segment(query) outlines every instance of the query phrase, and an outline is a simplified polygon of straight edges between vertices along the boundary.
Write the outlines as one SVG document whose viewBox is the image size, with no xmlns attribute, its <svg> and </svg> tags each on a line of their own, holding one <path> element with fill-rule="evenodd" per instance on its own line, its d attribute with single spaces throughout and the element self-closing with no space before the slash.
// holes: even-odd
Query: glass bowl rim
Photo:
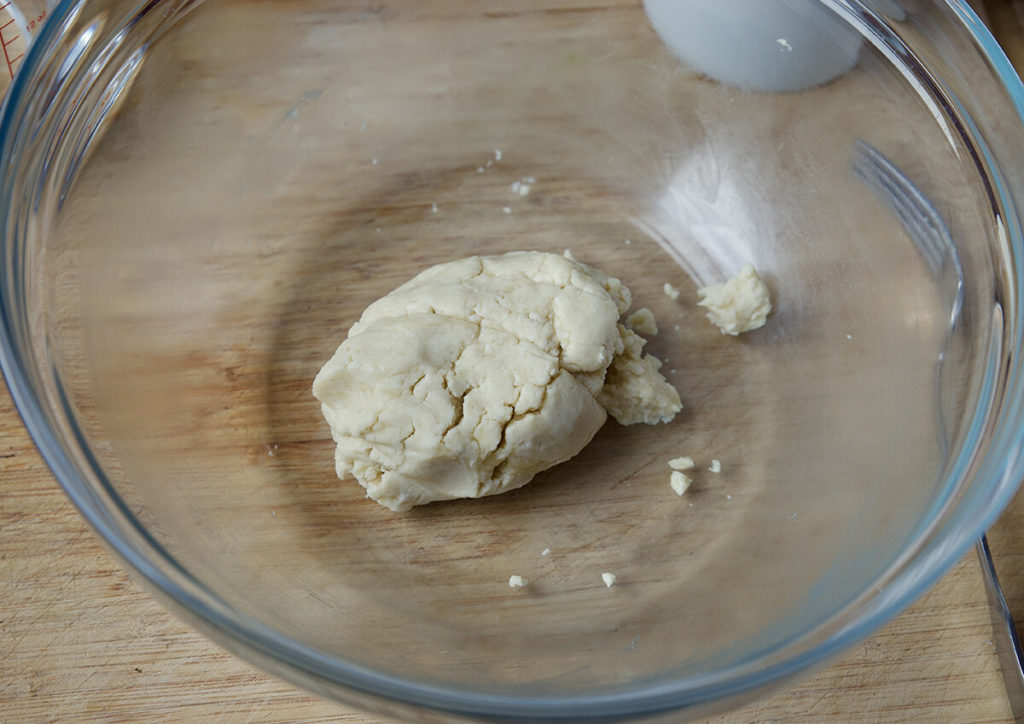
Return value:
<svg viewBox="0 0 1024 724">
<path fill-rule="evenodd" d="M 1007 461 L 993 487 L 997 491 L 971 525 L 952 530 L 932 551 L 919 546 L 887 584 L 892 594 L 868 614 L 830 633 L 804 651 L 757 668 L 746 662 L 705 676 L 632 687 L 623 692 L 569 696 L 524 697 L 475 693 L 403 680 L 323 654 L 234 609 L 193 577 L 151 536 L 123 503 L 80 437 L 77 441 L 105 494 L 98 496 L 64 449 L 28 379 L 29 364 L 16 343 L 6 294 L 0 294 L 0 365 L 14 404 L 33 440 L 61 487 L 108 548 L 156 593 L 203 624 L 204 630 L 222 634 L 226 639 L 286 667 L 280 674 L 298 683 L 318 681 L 387 700 L 462 716 L 491 716 L 509 720 L 542 717 L 552 720 L 611 719 L 623 716 L 652 716 L 751 692 L 785 680 L 814 665 L 822 663 L 884 625 L 910 605 L 956 563 L 995 520 L 1015 492 L 1024 468 L 1024 430 L 986 453 L 986 459 L 1003 456 Z M 15 111 L 28 97 L 29 79 L 43 62 L 66 22 L 89 0 L 60 0 L 25 56 L 0 109 L 0 150 L 5 150 L 11 141 Z M 942 4 L 958 18 L 1009 97 L 1018 120 L 1024 128 L 1024 84 L 990 31 L 966 3 L 944 0 Z M 1024 419 L 1024 363 L 1018 361 L 1006 382 L 1006 410 L 1000 412 L 1000 428 Z M 1015 224 L 1006 232 L 1018 259 L 1024 257 L 1024 236 Z M 1018 298 L 1012 339 L 1021 341 L 1024 303 Z M 6 197 L 0 198 L 0 221 L 6 230 L 9 217 Z M 1002 201 L 1011 202 L 1001 184 L 996 191 Z M 1015 278 L 1024 281 L 1024 268 L 1018 263 Z M 0 272 L 8 263 L 6 253 L 0 260 Z M 778 648 L 793 646 L 792 639 Z"/>
</svg>

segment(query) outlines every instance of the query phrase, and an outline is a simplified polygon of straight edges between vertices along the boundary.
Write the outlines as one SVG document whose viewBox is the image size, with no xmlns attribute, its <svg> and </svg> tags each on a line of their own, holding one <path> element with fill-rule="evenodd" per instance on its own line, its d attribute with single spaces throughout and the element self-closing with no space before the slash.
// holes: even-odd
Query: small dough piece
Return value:
<svg viewBox="0 0 1024 724">
<path fill-rule="evenodd" d="M 682 408 L 677 391 L 657 372 L 661 362 L 641 351 L 646 341 L 617 322 L 630 305 L 630 292 L 619 280 L 561 255 L 537 252 L 515 252 L 498 256 L 473 257 L 431 267 L 369 306 L 313 382 L 313 389 L 336 442 L 335 467 L 340 479 L 354 477 L 376 502 L 396 512 L 433 501 L 498 494 L 527 484 L 536 474 L 578 454 L 611 414 L 622 424 L 667 422 Z"/>
<path fill-rule="evenodd" d="M 518 196 L 525 196 L 529 195 L 533 184 L 536 183 L 536 178 L 529 176 L 516 181 L 511 184 L 511 191 Z"/>
<path fill-rule="evenodd" d="M 710 321 L 720 328 L 723 334 L 736 335 L 759 328 L 765 324 L 766 319 L 772 308 L 768 289 L 752 264 L 746 264 L 737 275 L 723 284 L 704 287 L 698 290 L 699 305 L 708 309 L 707 316 Z"/>
<path fill-rule="evenodd" d="M 528 581 L 520 575 L 511 575 L 508 582 L 509 587 L 514 588 L 521 588 L 527 585 Z"/>
<path fill-rule="evenodd" d="M 677 495 L 682 496 L 687 490 L 693 482 L 691 477 L 682 472 L 674 470 L 670 476 L 670 486 Z"/>
<path fill-rule="evenodd" d="M 663 286 L 663 290 L 666 295 L 673 300 L 677 300 L 680 295 L 680 291 L 670 283 L 666 282 Z"/>
<path fill-rule="evenodd" d="M 608 588 L 613 586 L 617 579 L 616 575 L 612 573 L 608 572 L 603 572 L 601 575 L 603 581 Z"/>
<path fill-rule="evenodd" d="M 658 372 L 663 363 L 652 355 L 642 353 L 645 340 L 623 326 L 618 324 L 621 342 L 621 349 L 608 368 L 603 387 L 596 398 L 620 424 L 627 425 L 640 423 L 653 424 L 670 421 L 682 407 L 677 390 Z"/>
<path fill-rule="evenodd" d="M 674 470 L 687 470 L 692 469 L 695 465 L 694 460 L 688 456 L 684 456 L 675 458 L 668 461 L 668 466 Z"/>
<path fill-rule="evenodd" d="M 713 473 L 720 473 L 722 468 L 720 461 L 716 459 L 712 459 L 710 464 L 709 471 Z"/>
<path fill-rule="evenodd" d="M 649 336 L 657 335 L 658 329 L 654 315 L 649 308 L 642 307 L 629 315 L 626 319 L 626 326 L 638 333 Z"/>
</svg>

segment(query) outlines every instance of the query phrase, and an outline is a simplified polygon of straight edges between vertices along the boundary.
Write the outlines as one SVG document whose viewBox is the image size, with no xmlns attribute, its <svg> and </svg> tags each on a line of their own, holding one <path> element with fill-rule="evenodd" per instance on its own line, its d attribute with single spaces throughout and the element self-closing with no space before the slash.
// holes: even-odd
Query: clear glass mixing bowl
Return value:
<svg viewBox="0 0 1024 724">
<path fill-rule="evenodd" d="M 807 26 L 731 43 L 732 20 L 692 39 L 634 1 L 221 2 L 92 0 L 60 3 L 23 63 L 0 117 L 0 212 L 3 225 L 0 348 L 6 378 L 27 425 L 69 496 L 115 552 L 169 606 L 226 647 L 272 672 L 329 697 L 398 716 L 570 720 L 706 713 L 756 695 L 843 650 L 903 609 L 954 562 L 1007 501 L 1022 474 L 1021 303 L 1022 87 L 993 40 L 963 3 L 830 1 L 815 9 L 813 22 L 844 40 L 815 45 Z M 330 435 L 309 389 L 313 377 L 365 305 L 430 264 L 476 253 L 565 249 L 622 279 L 662 326 L 650 347 L 683 397 L 685 412 L 667 426 L 606 427 L 578 457 L 508 495 L 390 514 L 334 475 Z M 776 309 L 764 329 L 738 339 L 720 335 L 694 306 L 695 288 L 730 275 L 754 261 L 772 288 Z M 666 460 L 685 453 L 700 463 L 693 489 L 680 499 L 668 487 Z M 825 74 L 793 82 L 792 68 L 825 61 L 831 47 L 844 49 Z M 729 76 L 732 60 L 764 72 Z M 510 573 L 530 579 L 527 590 L 509 589 Z M 682 291 L 676 302 L 661 291 L 666 281 Z M 525 197 L 510 185 L 534 178 Z"/>
</svg>

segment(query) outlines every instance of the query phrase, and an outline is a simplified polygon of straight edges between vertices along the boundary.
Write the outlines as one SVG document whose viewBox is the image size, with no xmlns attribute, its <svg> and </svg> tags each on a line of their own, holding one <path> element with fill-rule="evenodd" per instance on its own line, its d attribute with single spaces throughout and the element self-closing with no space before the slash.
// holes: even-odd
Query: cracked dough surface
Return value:
<svg viewBox="0 0 1024 724">
<path fill-rule="evenodd" d="M 342 479 L 354 477 L 378 503 L 398 512 L 433 501 L 498 494 L 524 485 L 538 473 L 576 455 L 591 439 L 610 414 L 623 424 L 668 422 L 682 408 L 677 391 L 659 374 L 660 361 L 641 352 L 645 341 L 618 321 L 631 304 L 630 291 L 615 278 L 563 256 L 539 252 L 514 252 L 498 256 L 473 257 L 431 267 L 369 306 L 314 381 L 313 388 L 336 443 L 336 472 Z"/>
</svg>

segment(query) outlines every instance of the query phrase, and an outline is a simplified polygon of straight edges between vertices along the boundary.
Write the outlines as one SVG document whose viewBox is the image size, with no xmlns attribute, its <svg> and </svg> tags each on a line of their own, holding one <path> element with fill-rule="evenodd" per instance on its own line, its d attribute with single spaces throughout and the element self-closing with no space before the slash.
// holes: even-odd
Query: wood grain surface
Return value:
<svg viewBox="0 0 1024 724">
<path fill-rule="evenodd" d="M 0 722 L 70 721 L 371 722 L 379 720 L 316 698 L 257 670 L 220 649 L 167 613 L 126 575 L 67 500 L 33 446 L 5 389 L 0 394 Z M 1012 720 L 999 667 L 984 589 L 977 562 L 971 553 L 905 614 L 828 666 L 778 694 L 711 720 L 717 722 L 823 721 L 864 722 L 915 721 L 1000 722 Z M 1024 496 L 1018 496 L 990 535 L 1010 605 L 1024 618 L 1024 537 L 1016 534 L 1024 523 Z M 989 3 L 988 16 L 1014 61 L 1024 60 L 1021 3 Z"/>
<path fill-rule="evenodd" d="M 247 722 L 379 721 L 313 697 L 256 670 L 189 629 L 138 588 L 111 557 L 64 496 L 23 429 L 6 390 L 0 398 L 0 721 L 192 721 Z M 983 585 L 976 560 L 970 555 L 910 610 L 827 668 L 784 692 L 713 720 L 720 722 L 775 721 L 1007 721 L 1011 718 L 998 665 Z M 1019 498 L 992 535 L 999 560 L 1007 562 L 1006 585 L 1017 610 L 1024 610 L 1024 540 L 1011 534 L 1024 519 L 1024 498 Z"/>
</svg>

